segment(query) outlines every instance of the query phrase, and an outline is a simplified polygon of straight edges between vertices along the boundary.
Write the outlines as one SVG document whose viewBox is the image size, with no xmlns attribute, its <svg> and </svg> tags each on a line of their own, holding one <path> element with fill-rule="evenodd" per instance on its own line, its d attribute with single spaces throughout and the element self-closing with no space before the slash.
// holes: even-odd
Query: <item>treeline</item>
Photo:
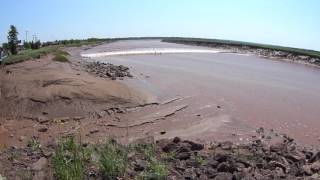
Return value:
<svg viewBox="0 0 320 180">
<path fill-rule="evenodd" d="M 70 46 L 78 46 L 92 44 L 100 43 L 104 42 L 111 41 L 111 39 L 105 38 L 89 38 L 87 39 L 75 39 L 65 40 L 61 40 L 49 41 L 42 43 L 42 46 L 61 45 Z"/>
</svg>

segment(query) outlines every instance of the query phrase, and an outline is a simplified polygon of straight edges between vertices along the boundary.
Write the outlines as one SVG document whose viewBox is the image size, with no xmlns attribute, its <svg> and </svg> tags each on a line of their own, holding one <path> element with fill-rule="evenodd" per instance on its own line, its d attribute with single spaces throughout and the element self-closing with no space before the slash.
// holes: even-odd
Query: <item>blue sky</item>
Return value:
<svg viewBox="0 0 320 180">
<path fill-rule="evenodd" d="M 45 0 L 1 0 L 0 23 L 0 42 L 6 41 L 7 32 L 10 24 L 16 25 L 20 34 L 20 39 L 25 39 L 25 30 L 28 30 L 30 39 L 34 33 L 43 41 L 61 39 L 101 37 L 156 36 L 173 36 L 215 38 L 273 44 L 320 50 L 320 0 Z"/>
</svg>

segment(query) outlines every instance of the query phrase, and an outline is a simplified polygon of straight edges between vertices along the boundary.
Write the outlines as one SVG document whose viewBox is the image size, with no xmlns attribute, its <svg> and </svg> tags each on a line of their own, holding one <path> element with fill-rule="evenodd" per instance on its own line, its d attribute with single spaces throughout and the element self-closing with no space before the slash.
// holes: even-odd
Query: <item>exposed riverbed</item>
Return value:
<svg viewBox="0 0 320 180">
<path fill-rule="evenodd" d="M 281 132 L 287 133 L 302 142 L 313 144 L 318 142 L 320 125 L 320 69 L 293 63 L 264 59 L 256 56 L 222 53 L 202 53 L 182 52 L 180 53 L 170 53 L 99 57 L 94 58 L 94 60 L 105 61 L 115 64 L 129 66 L 135 78 L 123 81 L 128 85 L 155 97 L 155 101 L 162 102 L 171 98 L 179 98 L 177 105 L 185 104 L 189 106 L 183 112 L 152 127 L 152 131 L 166 131 L 166 137 L 172 137 L 178 135 L 195 137 L 201 139 L 209 139 L 220 134 L 246 133 L 259 126 L 275 129 Z M 211 50 L 208 48 L 166 43 L 155 40 L 145 40 L 141 41 L 121 41 L 96 47 L 82 53 L 85 54 L 118 51 L 129 51 L 146 48 L 167 48 L 201 50 Z"/>
</svg>

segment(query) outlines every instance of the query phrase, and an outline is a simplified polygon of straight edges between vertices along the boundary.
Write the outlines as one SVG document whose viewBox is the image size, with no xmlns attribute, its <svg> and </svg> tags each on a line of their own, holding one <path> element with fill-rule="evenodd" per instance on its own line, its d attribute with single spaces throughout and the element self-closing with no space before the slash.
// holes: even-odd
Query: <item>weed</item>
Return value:
<svg viewBox="0 0 320 180">
<path fill-rule="evenodd" d="M 33 152 L 39 150 L 41 147 L 41 145 L 37 138 L 31 138 L 28 143 L 28 147 L 30 147 Z"/>
<path fill-rule="evenodd" d="M 127 152 L 125 148 L 118 144 L 113 140 L 107 140 L 107 141 L 101 151 L 100 158 L 100 169 L 105 179 L 114 179 L 118 177 L 123 176 L 127 167 L 128 162 L 127 157 Z"/>
<path fill-rule="evenodd" d="M 195 158 L 196 164 L 198 167 L 202 165 L 204 161 L 202 157 L 198 155 L 196 155 Z"/>
<path fill-rule="evenodd" d="M 74 137 L 67 137 L 60 142 L 54 156 L 53 155 L 52 162 L 54 173 L 56 179 L 63 180 L 79 180 L 83 179 L 84 175 L 84 169 L 83 154 L 82 147 L 74 142 Z"/>
<path fill-rule="evenodd" d="M 137 144 L 139 145 L 135 145 L 135 150 L 143 155 L 148 162 L 148 167 L 142 172 L 138 178 L 139 179 L 152 179 L 159 180 L 167 178 L 168 172 L 167 166 L 156 158 L 155 145 L 153 144 L 149 144 L 145 145 Z M 164 154 L 164 153 L 159 156 L 165 157 L 164 156 L 168 157 L 170 156 L 174 157 L 174 153 L 168 153 Z"/>
</svg>

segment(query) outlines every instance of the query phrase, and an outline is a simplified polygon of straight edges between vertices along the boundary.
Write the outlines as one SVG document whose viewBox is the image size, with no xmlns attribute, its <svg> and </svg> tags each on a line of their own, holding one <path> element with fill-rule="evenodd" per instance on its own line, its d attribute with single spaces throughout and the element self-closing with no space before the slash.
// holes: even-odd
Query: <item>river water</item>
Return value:
<svg viewBox="0 0 320 180">
<path fill-rule="evenodd" d="M 320 69 L 304 65 L 281 61 L 266 59 L 254 56 L 225 53 L 173 53 L 167 54 L 153 54 L 118 56 L 112 56 L 96 58 L 96 60 L 105 61 L 117 64 L 122 64 L 131 67 L 133 73 L 136 78 L 124 81 L 130 86 L 138 89 L 155 97 L 159 101 L 165 100 L 169 97 L 183 97 L 193 110 L 187 111 L 185 116 L 192 116 L 197 113 L 201 113 L 207 117 L 216 114 L 216 108 L 222 109 L 225 114 L 232 119 L 254 128 L 262 126 L 266 128 L 275 129 L 280 132 L 286 133 L 292 136 L 301 142 L 312 144 L 319 143 L 318 138 L 320 138 Z M 174 48 L 209 49 L 200 47 L 166 43 L 161 42 L 157 40 L 138 40 L 134 41 L 122 41 L 95 47 L 83 53 L 112 52 L 110 51 L 129 50 L 144 48 Z"/>
</svg>

